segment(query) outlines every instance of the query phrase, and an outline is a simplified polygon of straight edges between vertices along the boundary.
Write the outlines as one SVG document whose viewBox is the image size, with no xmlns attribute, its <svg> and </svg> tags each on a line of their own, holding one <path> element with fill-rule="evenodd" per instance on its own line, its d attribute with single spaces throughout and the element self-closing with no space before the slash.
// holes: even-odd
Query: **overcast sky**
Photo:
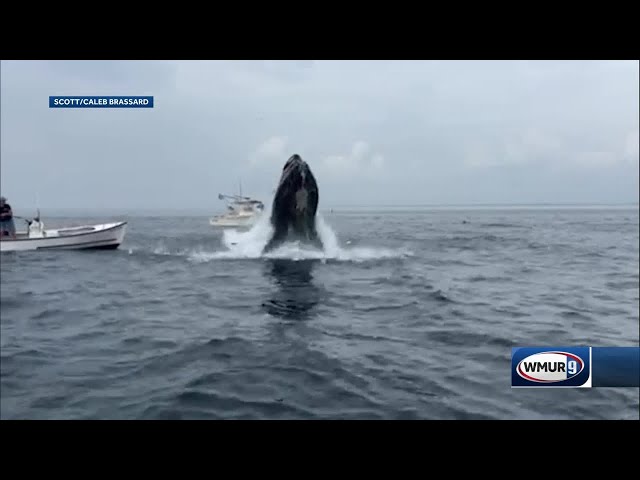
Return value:
<svg viewBox="0 0 640 480">
<path fill-rule="evenodd" d="M 36 201 L 49 208 L 222 208 L 217 193 L 237 193 L 240 178 L 244 193 L 270 202 L 284 162 L 294 152 L 308 161 L 319 182 L 321 208 L 343 205 L 582 203 L 626 203 L 638 201 L 639 109 L 639 66 L 637 61 L 2 61 L 1 66 L 1 191 L 15 208 L 31 209 Z M 154 109 L 49 109 L 48 95 L 154 95 Z"/>
</svg>

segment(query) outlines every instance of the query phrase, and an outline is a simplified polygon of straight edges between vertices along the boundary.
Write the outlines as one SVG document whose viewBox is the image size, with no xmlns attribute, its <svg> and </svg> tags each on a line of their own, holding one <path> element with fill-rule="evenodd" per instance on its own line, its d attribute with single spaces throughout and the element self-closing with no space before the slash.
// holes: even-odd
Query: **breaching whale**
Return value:
<svg viewBox="0 0 640 480">
<path fill-rule="evenodd" d="M 322 249 L 323 245 L 317 233 L 315 220 L 319 199 L 319 192 L 317 182 L 309 166 L 298 154 L 294 154 L 285 163 L 273 201 L 270 221 L 273 228 L 273 234 L 264 248 L 263 253 L 268 252 L 288 241 L 298 241 Z"/>
</svg>

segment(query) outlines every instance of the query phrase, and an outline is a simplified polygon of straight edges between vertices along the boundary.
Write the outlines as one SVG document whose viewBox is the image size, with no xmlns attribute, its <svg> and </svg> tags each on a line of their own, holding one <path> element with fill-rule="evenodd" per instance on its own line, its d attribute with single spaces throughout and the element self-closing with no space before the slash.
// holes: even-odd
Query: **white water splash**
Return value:
<svg viewBox="0 0 640 480">
<path fill-rule="evenodd" d="M 342 248 L 335 232 L 324 220 L 320 213 L 316 217 L 316 227 L 325 249 L 320 250 L 295 242 L 286 243 L 263 256 L 262 251 L 273 232 L 269 219 L 269 213 L 265 211 L 255 226 L 248 231 L 242 232 L 233 229 L 224 231 L 222 240 L 228 250 L 219 252 L 193 252 L 188 256 L 191 261 L 204 262 L 220 259 L 246 259 L 269 258 L 300 260 L 314 259 L 319 260 L 331 260 L 360 262 L 370 260 L 411 256 L 413 253 L 403 250 L 398 250 L 362 247 Z"/>
<path fill-rule="evenodd" d="M 231 254 L 231 256 L 222 258 L 235 258 L 236 255 L 239 258 L 257 258 L 261 256 L 262 250 L 269 240 L 273 232 L 273 229 L 270 222 L 270 212 L 265 210 L 255 225 L 249 231 L 238 231 L 234 229 L 230 229 L 224 230 L 223 234 L 222 243 L 230 250 L 227 252 L 218 252 L 222 254 Z"/>
</svg>

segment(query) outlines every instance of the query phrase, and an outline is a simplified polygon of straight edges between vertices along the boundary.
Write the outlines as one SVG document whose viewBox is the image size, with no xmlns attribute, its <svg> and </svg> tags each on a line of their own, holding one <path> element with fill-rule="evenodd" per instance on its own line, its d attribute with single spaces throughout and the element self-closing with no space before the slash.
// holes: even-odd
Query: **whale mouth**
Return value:
<svg viewBox="0 0 640 480">
<path fill-rule="evenodd" d="M 278 187 L 275 192 L 272 211 L 270 217 L 274 231 L 269 241 L 265 247 L 265 251 L 269 251 L 287 240 L 297 240 L 315 245 L 321 245 L 315 226 L 315 219 L 319 195 L 318 188 L 314 175 L 306 162 L 298 155 L 293 154 L 287 161 L 283 169 Z"/>
<path fill-rule="evenodd" d="M 308 167 L 304 161 L 300 159 L 298 160 L 289 160 L 285 166 L 282 175 L 280 183 L 285 182 L 293 175 L 297 173 L 299 175 L 302 185 L 306 180 L 306 174 Z"/>
<path fill-rule="evenodd" d="M 296 211 L 299 213 L 305 212 L 307 208 L 308 200 L 308 191 L 304 187 L 297 191 L 295 195 L 296 207 Z"/>
</svg>

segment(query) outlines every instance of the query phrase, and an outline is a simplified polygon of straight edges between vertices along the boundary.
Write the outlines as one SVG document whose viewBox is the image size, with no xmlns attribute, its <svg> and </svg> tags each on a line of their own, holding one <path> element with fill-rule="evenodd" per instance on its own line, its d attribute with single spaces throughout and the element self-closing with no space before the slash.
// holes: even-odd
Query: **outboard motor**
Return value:
<svg viewBox="0 0 640 480">
<path fill-rule="evenodd" d="M 28 232 L 28 238 L 41 238 L 47 235 L 45 233 L 45 228 L 43 223 L 38 218 L 29 221 Z"/>
</svg>

